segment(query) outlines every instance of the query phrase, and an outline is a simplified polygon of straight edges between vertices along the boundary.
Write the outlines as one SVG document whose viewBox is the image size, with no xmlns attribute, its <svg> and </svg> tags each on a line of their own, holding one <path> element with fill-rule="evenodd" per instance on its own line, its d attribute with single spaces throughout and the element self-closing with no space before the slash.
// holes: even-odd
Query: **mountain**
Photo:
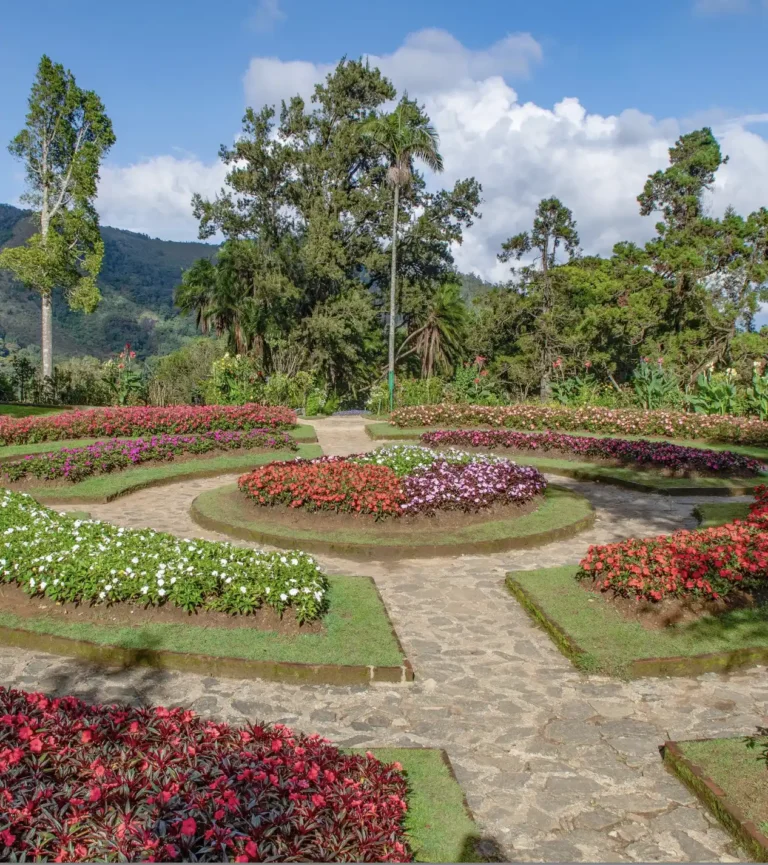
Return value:
<svg viewBox="0 0 768 865">
<path fill-rule="evenodd" d="M 173 306 L 173 292 L 184 270 L 200 257 L 212 257 L 217 247 L 206 243 L 162 241 L 143 234 L 103 226 L 101 232 L 105 245 L 104 261 L 98 282 L 104 298 L 93 315 L 71 312 L 60 295 L 54 298 L 54 351 L 57 357 L 88 354 L 103 358 L 121 350 L 128 341 L 141 357 L 171 352 L 196 333 L 192 318 L 179 315 Z M 0 271 L 0 336 L 7 344 L 40 345 L 40 297 L 33 291 L 27 291 L 6 272 Z M 35 230 L 28 212 L 12 206 L 0 204 L 0 247 L 21 245 Z"/>
</svg>

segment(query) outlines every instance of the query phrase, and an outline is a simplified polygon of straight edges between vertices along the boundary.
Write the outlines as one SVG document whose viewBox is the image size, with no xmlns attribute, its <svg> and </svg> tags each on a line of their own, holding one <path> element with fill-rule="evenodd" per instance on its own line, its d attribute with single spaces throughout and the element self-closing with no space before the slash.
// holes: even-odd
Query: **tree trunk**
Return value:
<svg viewBox="0 0 768 865">
<path fill-rule="evenodd" d="M 53 373 L 52 350 L 52 299 L 50 294 L 46 294 L 42 296 L 42 325 L 41 342 L 42 364 L 42 374 L 44 379 L 52 377 Z"/>
<path fill-rule="evenodd" d="M 399 198 L 399 186 L 396 182 L 394 186 L 394 199 L 392 245 L 391 279 L 390 294 L 389 339 L 389 367 L 388 376 L 390 411 L 394 409 L 395 361 L 395 340 L 396 296 L 397 233 Z"/>
</svg>

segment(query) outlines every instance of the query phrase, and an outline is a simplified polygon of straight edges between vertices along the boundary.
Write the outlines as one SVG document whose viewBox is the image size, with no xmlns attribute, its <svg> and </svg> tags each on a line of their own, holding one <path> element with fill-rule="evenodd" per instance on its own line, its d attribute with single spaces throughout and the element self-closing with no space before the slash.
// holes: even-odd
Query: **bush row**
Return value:
<svg viewBox="0 0 768 865">
<path fill-rule="evenodd" d="M 345 755 L 322 737 L 297 735 L 282 725 L 249 724 L 240 728 L 205 720 L 184 709 L 89 705 L 73 697 L 53 698 L 0 687 L 0 860 L 5 861 L 253 862 L 270 861 L 411 861 L 403 827 L 407 791 L 400 764 L 385 765 L 370 755 Z"/>
<path fill-rule="evenodd" d="M 527 433 L 505 430 L 443 430 L 421 434 L 421 441 L 428 446 L 449 446 L 492 448 L 500 447 L 523 451 L 551 452 L 614 461 L 624 465 L 643 465 L 679 473 L 695 472 L 705 474 L 756 475 L 764 468 L 759 461 L 733 452 L 687 447 L 667 442 L 576 436 L 548 431 L 540 433 Z"/>
<path fill-rule="evenodd" d="M 16 418 L 0 417 L 0 444 L 4 445 L 84 438 L 150 435 L 161 433 L 181 434 L 207 432 L 217 430 L 246 430 L 255 428 L 282 429 L 292 428 L 296 423 L 296 413 L 288 408 L 250 404 L 240 406 L 117 407 L 64 412 L 53 415 Z"/>
<path fill-rule="evenodd" d="M 699 597 L 707 599 L 726 597 L 736 589 L 751 591 L 765 588 L 768 583 L 768 487 L 762 486 L 758 490 L 748 518 L 723 526 L 695 531 L 683 530 L 666 537 L 628 540 L 620 543 L 590 547 L 587 556 L 581 561 L 577 579 L 594 581 L 597 587 L 618 596 L 659 601 L 667 597 Z"/>
<path fill-rule="evenodd" d="M 133 602 L 148 605 L 173 604 L 186 610 L 209 609 L 234 614 L 249 614 L 265 604 L 280 613 L 292 607 L 299 622 L 317 619 L 327 607 L 327 579 L 312 558 L 296 550 L 282 554 L 249 550 L 221 542 L 181 540 L 167 533 L 119 528 L 97 520 L 75 520 L 44 507 L 28 495 L 5 490 L 0 493 L 0 581 L 19 584 L 30 595 L 44 595 L 57 602 L 99 603 Z"/>
<path fill-rule="evenodd" d="M 128 440 L 114 439 L 79 448 L 67 448 L 39 455 L 32 455 L 2 464 L 2 472 L 9 481 L 16 482 L 30 476 L 43 480 L 63 480 L 78 482 L 94 475 L 108 473 L 151 461 L 172 462 L 176 457 L 256 448 L 296 451 L 298 446 L 294 439 L 286 433 L 262 429 L 252 429 L 244 432 L 224 430 L 188 435 L 162 435 Z"/>
<path fill-rule="evenodd" d="M 545 430 L 584 431 L 622 435 L 655 436 L 768 446 L 768 421 L 727 415 L 708 415 L 658 410 L 612 409 L 593 407 L 574 408 L 521 403 L 507 406 L 450 405 L 408 407 L 396 410 L 390 416 L 391 422 L 398 427 L 480 425 L 528 430 Z"/>
</svg>

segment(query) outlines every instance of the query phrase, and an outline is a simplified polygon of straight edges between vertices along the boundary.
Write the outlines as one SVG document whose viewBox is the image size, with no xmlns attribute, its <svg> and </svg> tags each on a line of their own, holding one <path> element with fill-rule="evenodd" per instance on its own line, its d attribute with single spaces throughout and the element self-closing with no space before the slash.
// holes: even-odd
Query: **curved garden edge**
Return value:
<svg viewBox="0 0 768 865">
<path fill-rule="evenodd" d="M 377 560 L 382 561 L 497 552 L 514 549 L 529 549 L 572 537 L 593 526 L 596 516 L 594 508 L 585 497 L 564 488 L 551 484 L 549 488 L 570 501 L 578 500 L 587 510 L 587 514 L 563 525 L 527 534 L 467 542 L 435 544 L 404 544 L 402 536 L 393 538 L 391 544 L 381 543 L 372 544 L 364 539 L 356 541 L 331 541 L 292 535 L 288 529 L 277 533 L 267 520 L 229 521 L 221 516 L 221 509 L 215 505 L 218 497 L 236 491 L 236 487 L 231 486 L 203 493 L 194 500 L 190 509 L 191 519 L 203 528 L 235 538 L 287 549 L 298 547 L 307 552 L 342 556 L 355 561 Z M 525 517 L 506 521 L 513 525 Z M 536 512 L 525 516 L 534 517 Z"/>
</svg>

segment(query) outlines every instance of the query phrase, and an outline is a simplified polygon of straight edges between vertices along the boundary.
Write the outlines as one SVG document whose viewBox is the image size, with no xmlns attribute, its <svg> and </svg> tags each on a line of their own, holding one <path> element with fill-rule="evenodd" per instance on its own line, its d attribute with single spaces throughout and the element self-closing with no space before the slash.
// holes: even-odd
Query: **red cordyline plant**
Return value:
<svg viewBox="0 0 768 865">
<path fill-rule="evenodd" d="M 390 416 L 391 423 L 399 427 L 430 426 L 485 426 L 527 430 L 589 431 L 621 436 L 630 435 L 709 440 L 718 442 L 768 445 L 768 422 L 756 418 L 725 415 L 708 415 L 661 410 L 611 409 L 591 406 L 578 408 L 520 403 L 507 406 L 484 406 L 452 404 L 406 407 L 395 410 Z"/>
<path fill-rule="evenodd" d="M 255 428 L 278 429 L 293 428 L 296 424 L 296 412 L 284 407 L 248 404 L 241 406 L 116 407 L 64 412 L 49 416 L 34 416 L 18 419 L 0 418 L 0 445 L 21 444 L 47 441 L 99 437 L 133 437 L 142 435 L 163 433 L 176 434 L 207 432 L 217 430 L 247 430 Z"/>
<path fill-rule="evenodd" d="M 239 728 L 204 720 L 183 709 L 88 705 L 73 697 L 54 698 L 0 687 L 0 861 L 39 860 L 62 862 L 92 861 L 302 861 L 395 862 L 412 861 L 402 826 L 406 809 L 406 782 L 398 764 L 385 765 L 370 755 L 346 755 L 321 737 L 297 735 L 281 725 L 250 724 Z"/>
<path fill-rule="evenodd" d="M 715 528 L 693 531 L 684 530 L 665 537 L 627 540 L 621 543 L 590 547 L 586 557 L 581 561 L 577 579 L 594 581 L 595 587 L 618 596 L 659 601 L 667 597 L 716 599 L 727 596 L 736 589 L 751 591 L 764 587 L 768 582 L 768 487 L 760 486 L 748 518 Z"/>
</svg>

